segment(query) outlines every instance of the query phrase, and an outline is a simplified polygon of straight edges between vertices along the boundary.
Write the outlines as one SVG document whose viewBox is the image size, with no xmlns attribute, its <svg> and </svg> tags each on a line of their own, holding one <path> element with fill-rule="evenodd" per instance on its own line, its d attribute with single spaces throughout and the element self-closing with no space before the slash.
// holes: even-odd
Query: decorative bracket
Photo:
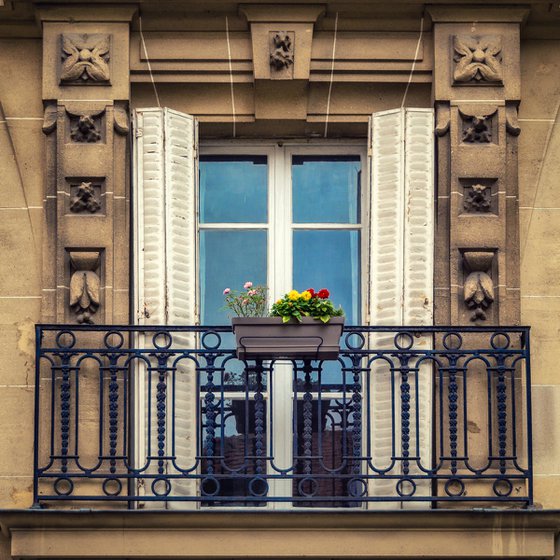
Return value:
<svg viewBox="0 0 560 560">
<path fill-rule="evenodd" d="M 464 301 L 467 307 L 472 310 L 471 321 L 483 320 L 487 319 L 486 311 L 495 300 L 494 285 L 493 281 L 490 275 L 495 252 L 490 251 L 478 252 L 473 252 L 469 251 L 463 253 L 463 264 L 465 271 L 469 273 L 464 283 Z"/>
<path fill-rule="evenodd" d="M 96 313 L 100 305 L 100 279 L 97 273 L 100 262 L 100 252 L 96 251 L 88 251 L 86 252 L 70 252 L 69 255 L 71 265 L 74 271 L 70 280 L 70 299 L 69 304 L 71 309 L 77 316 L 77 323 L 81 323 L 93 324 L 92 316 Z"/>
</svg>

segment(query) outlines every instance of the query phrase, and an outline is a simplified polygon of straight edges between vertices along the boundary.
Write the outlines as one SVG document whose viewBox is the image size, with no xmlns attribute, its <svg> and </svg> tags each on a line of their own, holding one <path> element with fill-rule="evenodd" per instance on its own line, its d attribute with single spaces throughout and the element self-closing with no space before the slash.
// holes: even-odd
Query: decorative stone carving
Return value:
<svg viewBox="0 0 560 560">
<path fill-rule="evenodd" d="M 464 83 L 474 82 L 475 83 L 486 82 L 497 83 L 501 84 L 503 80 L 502 74 L 501 59 L 502 41 L 500 36 L 454 36 L 453 45 L 455 53 L 454 60 L 456 64 L 453 76 L 455 82 Z"/>
<path fill-rule="evenodd" d="M 493 280 L 490 274 L 494 256 L 494 252 L 469 252 L 463 252 L 463 263 L 465 271 L 469 273 L 464 282 L 464 301 L 467 307 L 472 310 L 471 321 L 483 320 L 487 319 L 487 310 L 494 301 L 495 297 Z"/>
<path fill-rule="evenodd" d="M 291 66 L 294 62 L 294 56 L 293 41 L 290 33 L 283 31 L 280 31 L 271 33 L 270 56 L 270 65 L 278 71 Z"/>
<path fill-rule="evenodd" d="M 129 116 L 127 110 L 123 107 L 115 104 L 114 111 L 114 127 L 115 131 L 122 135 L 127 135 L 129 131 Z"/>
<path fill-rule="evenodd" d="M 481 184 L 473 184 L 473 185 L 465 189 L 464 198 L 464 208 L 469 212 L 478 212 L 483 213 L 490 212 L 491 204 L 491 189 L 489 186 Z"/>
<path fill-rule="evenodd" d="M 506 129 L 509 134 L 513 136 L 519 136 L 521 129 L 519 125 L 517 107 L 509 105 L 506 105 Z"/>
<path fill-rule="evenodd" d="M 42 128 L 43 133 L 47 135 L 51 133 L 56 129 L 57 121 L 57 105 L 49 103 L 45 108 L 44 113 L 44 118 Z"/>
<path fill-rule="evenodd" d="M 61 83 L 65 84 L 96 83 L 108 83 L 110 78 L 109 64 L 110 36 L 106 34 L 63 34 L 62 39 L 62 54 Z"/>
<path fill-rule="evenodd" d="M 448 103 L 436 103 L 436 115 L 435 134 L 439 137 L 443 137 L 449 132 L 450 126 L 451 115 L 450 108 Z"/>
<path fill-rule="evenodd" d="M 75 142 L 86 143 L 94 143 L 101 140 L 101 134 L 96 125 L 95 118 L 91 115 L 84 114 L 77 117 L 77 122 L 71 128 L 70 138 Z"/>
<path fill-rule="evenodd" d="M 91 213 L 95 213 L 100 210 L 101 205 L 96 191 L 100 191 L 100 186 L 92 183 L 83 181 L 81 184 L 71 188 L 71 193 L 70 210 L 75 213 L 79 213 L 87 210 Z"/>
<path fill-rule="evenodd" d="M 483 115 L 477 116 L 460 113 L 463 121 L 462 140 L 463 142 L 472 143 L 488 143 L 492 142 L 492 129 L 491 124 L 492 115 Z"/>
<path fill-rule="evenodd" d="M 100 262 L 100 253 L 96 251 L 90 251 L 86 252 L 69 252 L 71 266 L 74 271 L 70 280 L 70 294 L 69 305 L 73 312 L 76 313 L 76 319 L 78 323 L 93 324 L 92 316 L 96 313 L 100 305 L 100 279 L 96 271 L 98 270 Z"/>
</svg>

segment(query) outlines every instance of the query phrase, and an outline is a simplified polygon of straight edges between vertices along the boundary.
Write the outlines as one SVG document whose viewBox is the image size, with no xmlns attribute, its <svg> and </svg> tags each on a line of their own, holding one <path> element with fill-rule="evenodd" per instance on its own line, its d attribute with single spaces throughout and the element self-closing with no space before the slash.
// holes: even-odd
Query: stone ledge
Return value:
<svg viewBox="0 0 560 560">
<path fill-rule="evenodd" d="M 184 511 L 58 511 L 54 510 L 0 511 L 0 523 L 4 534 L 11 537 L 11 555 L 16 558 L 205 558 L 262 558 L 268 553 L 275 558 L 303 557 L 320 558 L 327 552 L 329 558 L 553 558 L 555 553 L 555 537 L 560 533 L 560 511 L 509 511 L 446 511 L 298 512 Z"/>
</svg>

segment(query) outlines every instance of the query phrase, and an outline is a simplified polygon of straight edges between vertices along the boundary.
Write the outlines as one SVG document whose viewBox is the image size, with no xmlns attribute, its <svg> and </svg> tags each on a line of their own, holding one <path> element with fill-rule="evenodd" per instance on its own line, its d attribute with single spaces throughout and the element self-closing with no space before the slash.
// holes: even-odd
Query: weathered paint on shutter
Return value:
<svg viewBox="0 0 560 560">
<path fill-rule="evenodd" d="M 196 270 L 195 237 L 197 159 L 197 132 L 195 118 L 167 109 L 138 109 L 135 114 L 136 156 L 135 198 L 136 306 L 136 318 L 139 325 L 187 325 L 196 323 Z M 168 378 L 168 404 L 175 400 L 175 448 L 171 447 L 171 432 L 169 428 L 166 453 L 177 457 L 176 464 L 181 468 L 189 468 L 194 464 L 196 452 L 196 388 L 194 363 L 189 360 L 180 360 L 177 364 L 174 384 L 172 377 Z M 147 426 L 148 394 L 146 371 L 140 368 L 139 377 L 144 376 L 144 382 L 137 392 L 137 427 L 140 435 L 136 438 L 139 460 L 146 456 L 147 447 L 151 447 L 152 456 L 156 454 L 154 426 Z M 179 348 L 193 347 L 195 340 L 194 335 L 174 334 L 173 346 Z M 196 488 L 192 482 L 174 481 L 172 493 L 195 494 Z M 155 384 L 152 378 L 151 412 L 155 419 Z M 170 462 L 166 467 L 167 472 L 177 472 Z M 151 490 L 148 483 L 144 494 L 150 494 Z"/>
<path fill-rule="evenodd" d="M 371 325 L 432 325 L 433 223 L 433 111 L 424 109 L 399 109 L 374 114 L 371 119 L 370 171 L 371 183 L 370 263 L 369 317 Z M 372 366 L 371 384 L 372 430 L 371 439 L 373 462 L 377 468 L 388 469 L 391 465 L 391 457 L 401 455 L 400 434 L 400 377 L 396 374 L 393 379 L 389 365 L 378 360 Z M 418 387 L 420 411 L 420 452 L 424 463 L 430 464 L 431 442 L 430 412 L 431 404 L 431 377 L 428 366 L 421 368 Z M 394 481 L 373 481 L 370 486 L 371 495 L 397 495 Z M 372 334 L 369 342 L 372 347 L 393 348 L 393 336 Z M 387 508 L 401 508 L 401 503 L 388 503 Z M 413 406 L 415 402 L 416 385 L 412 382 Z M 411 431 L 411 441 L 415 442 L 416 426 Z M 396 465 L 391 474 L 400 473 L 400 465 Z M 421 339 L 420 344 L 426 346 L 430 341 Z M 426 492 L 421 484 L 416 492 Z M 394 397 L 395 411 L 391 410 Z"/>
</svg>

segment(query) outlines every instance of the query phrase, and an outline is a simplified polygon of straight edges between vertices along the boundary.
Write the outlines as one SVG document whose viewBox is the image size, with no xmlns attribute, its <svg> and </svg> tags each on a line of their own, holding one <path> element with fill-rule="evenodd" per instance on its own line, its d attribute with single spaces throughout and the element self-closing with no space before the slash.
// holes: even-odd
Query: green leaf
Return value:
<svg viewBox="0 0 560 560">
<path fill-rule="evenodd" d="M 318 318 L 324 323 L 328 323 L 330 319 L 330 316 L 328 315 L 322 315 Z"/>
<path fill-rule="evenodd" d="M 282 322 L 285 323 L 289 322 L 290 320 L 290 316 L 288 316 L 284 315 L 283 317 L 282 315 Z"/>
</svg>

